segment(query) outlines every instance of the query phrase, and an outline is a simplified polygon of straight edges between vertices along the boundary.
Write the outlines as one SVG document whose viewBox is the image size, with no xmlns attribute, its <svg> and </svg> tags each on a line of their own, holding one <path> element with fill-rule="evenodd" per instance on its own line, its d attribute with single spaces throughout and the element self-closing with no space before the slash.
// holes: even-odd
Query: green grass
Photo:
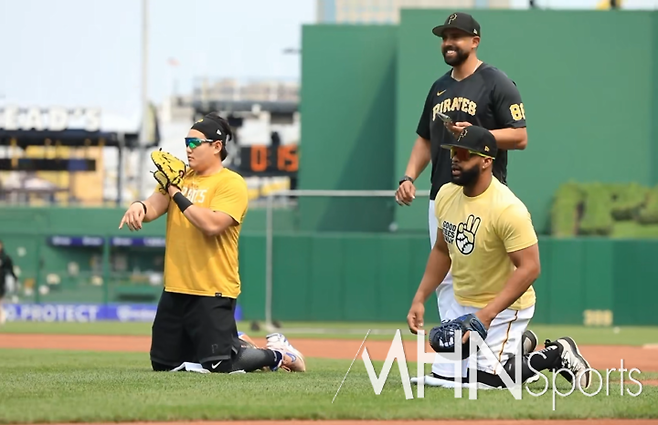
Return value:
<svg viewBox="0 0 658 425">
<path fill-rule="evenodd" d="M 0 423 L 135 421 L 141 420 L 266 419 L 358 419 L 489 418 L 493 419 L 546 418 L 643 418 L 658 417 L 655 403 L 658 398 L 658 387 L 644 385 L 639 396 L 620 395 L 619 374 L 611 375 L 609 396 L 605 394 L 605 383 L 600 394 L 590 398 L 577 391 L 567 397 L 556 396 L 554 411 L 551 389 L 537 399 L 524 391 L 522 400 L 516 401 L 508 391 L 477 391 L 478 400 L 469 400 L 465 389 L 462 399 L 454 399 L 454 390 L 425 387 L 425 398 L 416 398 L 416 387 L 412 387 L 414 399 L 405 400 L 396 362 L 380 396 L 375 395 L 362 361 L 355 362 L 336 399 L 331 403 L 351 361 L 308 359 L 309 372 L 300 374 L 258 372 L 249 374 L 230 375 L 186 373 L 156 373 L 149 370 L 148 355 L 136 353 L 104 353 L 15 350 L 0 350 Z M 571 386 L 559 376 L 556 382 L 561 392 L 567 393 Z M 636 392 L 640 388 L 625 377 L 625 389 Z M 658 374 L 632 375 L 640 381 L 657 378 Z M 537 394 L 544 389 L 544 381 L 529 386 Z M 383 362 L 375 362 L 375 369 L 380 374 Z M 409 363 L 410 373 L 414 374 L 415 364 Z M 596 380 L 591 391 L 595 391 L 599 384 Z"/>
<path fill-rule="evenodd" d="M 553 339 L 566 335 L 573 337 L 579 344 L 616 345 L 641 345 L 658 343 L 658 327 L 596 327 L 574 326 L 533 325 L 529 326 L 538 336 L 541 344 L 545 338 Z M 280 331 L 291 337 L 298 338 L 345 338 L 361 340 L 370 328 L 369 340 L 391 340 L 396 328 L 402 330 L 403 339 L 411 340 L 416 338 L 407 331 L 406 323 L 368 323 L 324 322 L 308 323 L 284 322 Z M 90 334 L 99 335 L 150 335 L 151 323 L 130 323 L 111 322 L 73 323 L 59 322 L 55 323 L 35 322 L 10 322 L 0 329 L 0 333 Z M 251 331 L 248 322 L 240 322 L 238 328 L 252 336 L 260 337 L 266 335 L 266 331 Z"/>
</svg>

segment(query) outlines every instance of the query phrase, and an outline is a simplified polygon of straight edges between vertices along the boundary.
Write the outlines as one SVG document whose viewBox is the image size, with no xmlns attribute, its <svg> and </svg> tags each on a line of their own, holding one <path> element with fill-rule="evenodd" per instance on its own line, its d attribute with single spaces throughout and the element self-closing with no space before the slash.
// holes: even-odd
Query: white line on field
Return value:
<svg viewBox="0 0 658 425">
<path fill-rule="evenodd" d="M 370 330 L 368 330 L 361 345 L 358 350 L 354 357 L 354 358 L 347 371 L 333 399 L 332 400 L 332 405 L 337 396 L 351 369 L 368 336 L 370 334 Z"/>
<path fill-rule="evenodd" d="M 658 343 L 653 343 L 651 344 L 645 344 L 644 343 L 643 348 L 648 349 L 658 349 Z"/>
</svg>

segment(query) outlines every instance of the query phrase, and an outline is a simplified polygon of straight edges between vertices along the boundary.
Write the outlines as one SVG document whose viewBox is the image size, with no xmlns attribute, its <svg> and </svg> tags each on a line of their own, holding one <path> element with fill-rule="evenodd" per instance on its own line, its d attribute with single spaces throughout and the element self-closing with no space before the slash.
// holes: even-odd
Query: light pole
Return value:
<svg viewBox="0 0 658 425">
<path fill-rule="evenodd" d="M 147 118 L 150 114 L 148 112 L 149 107 L 148 102 L 148 15 L 148 0 L 142 0 L 142 43 L 141 78 L 141 103 L 142 115 L 138 151 L 137 182 L 137 187 L 138 197 L 142 198 L 144 170 L 141 168 L 144 166 L 146 157 L 146 149 L 145 144 L 147 140 Z"/>
</svg>

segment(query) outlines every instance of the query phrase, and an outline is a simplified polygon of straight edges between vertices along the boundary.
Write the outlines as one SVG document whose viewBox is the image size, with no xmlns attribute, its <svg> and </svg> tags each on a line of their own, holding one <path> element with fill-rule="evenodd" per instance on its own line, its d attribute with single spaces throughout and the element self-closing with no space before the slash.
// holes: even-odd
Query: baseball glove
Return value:
<svg viewBox="0 0 658 425">
<path fill-rule="evenodd" d="M 151 153 L 151 158 L 157 169 L 153 174 L 155 179 L 160 185 L 161 192 L 168 193 L 168 187 L 173 186 L 179 189 L 187 169 L 186 165 L 183 161 L 171 154 L 160 149 Z"/>
<path fill-rule="evenodd" d="M 456 340 L 456 332 L 460 329 L 462 338 L 467 331 L 477 332 L 484 341 L 487 336 L 487 330 L 480 320 L 473 314 L 467 314 L 452 320 L 445 320 L 438 326 L 431 329 L 429 336 L 429 343 L 433 350 L 439 353 L 454 353 L 456 345 L 461 342 Z M 468 338 L 462 345 L 462 359 L 467 359 L 470 355 Z"/>
</svg>

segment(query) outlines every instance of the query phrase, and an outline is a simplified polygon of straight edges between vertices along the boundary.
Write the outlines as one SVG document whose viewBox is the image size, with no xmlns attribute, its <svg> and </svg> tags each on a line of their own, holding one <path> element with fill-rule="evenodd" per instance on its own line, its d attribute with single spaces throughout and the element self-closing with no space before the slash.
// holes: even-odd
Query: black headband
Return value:
<svg viewBox="0 0 658 425">
<path fill-rule="evenodd" d="M 205 117 L 194 123 L 194 125 L 190 128 L 199 131 L 204 134 L 207 139 L 216 140 L 221 140 L 223 143 L 226 139 L 226 134 L 222 128 L 221 123 L 211 116 L 205 116 Z"/>
</svg>

